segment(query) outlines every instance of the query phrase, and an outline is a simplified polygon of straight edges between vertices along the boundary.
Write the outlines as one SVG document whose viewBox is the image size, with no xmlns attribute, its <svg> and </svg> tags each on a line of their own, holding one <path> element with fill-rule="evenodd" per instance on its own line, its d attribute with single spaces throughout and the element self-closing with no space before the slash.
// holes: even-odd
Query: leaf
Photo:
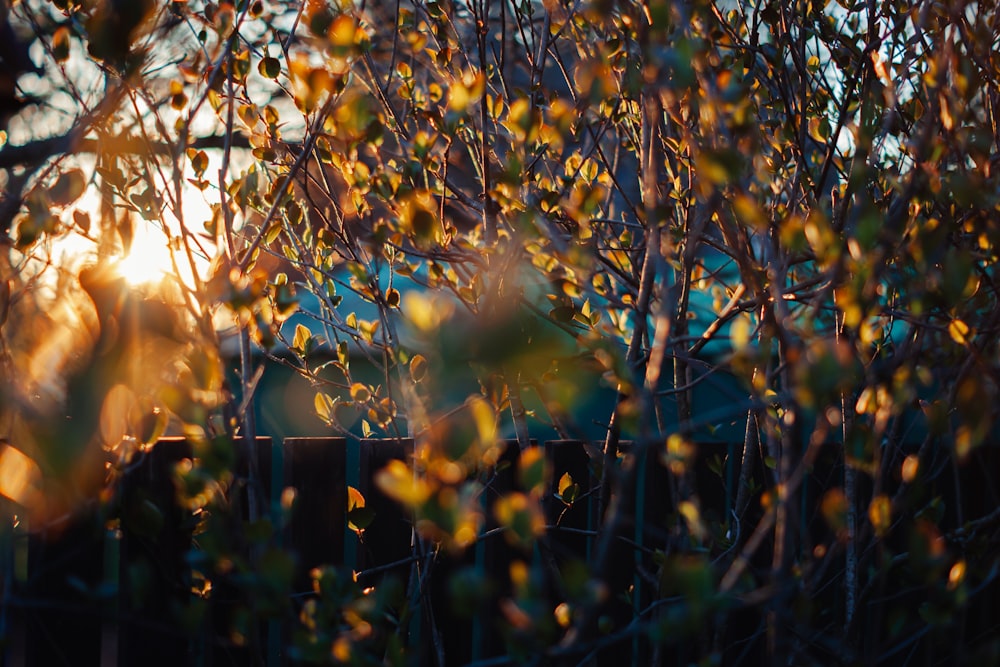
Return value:
<svg viewBox="0 0 1000 667">
<path fill-rule="evenodd" d="M 320 419 L 327 423 L 332 423 L 334 410 L 337 403 L 338 399 L 330 396 L 322 392 L 318 392 L 314 398 L 314 405 L 316 412 Z"/>
<path fill-rule="evenodd" d="M 470 72 L 465 75 L 461 81 L 456 81 L 452 86 L 449 92 L 449 109 L 455 112 L 460 113 L 464 112 L 471 103 L 481 98 L 485 87 L 485 78 L 481 72 L 476 73 Z"/>
<path fill-rule="evenodd" d="M 348 524 L 351 530 L 360 533 L 369 526 L 374 518 L 375 514 L 374 510 L 366 506 L 366 502 L 363 495 L 359 490 L 352 486 L 348 486 L 347 514 Z"/>
<path fill-rule="evenodd" d="M 704 540 L 708 534 L 701 517 L 699 509 L 695 503 L 687 500 L 681 502 L 679 506 L 679 512 L 684 518 L 689 531 L 693 537 L 698 540 Z"/>
<path fill-rule="evenodd" d="M 951 338 L 959 345 L 967 345 L 970 341 L 971 337 L 970 333 L 971 329 L 967 324 L 960 319 L 956 318 L 948 326 L 948 332 Z"/>
<path fill-rule="evenodd" d="M 417 354 L 411 360 L 409 366 L 410 375 L 414 382 L 420 383 L 426 376 L 427 370 L 427 359 L 421 355 Z"/>
<path fill-rule="evenodd" d="M 848 500 L 841 488 L 832 488 L 823 497 L 821 503 L 821 512 L 824 518 L 829 525 L 835 532 L 839 533 L 845 529 L 847 525 L 847 518 L 850 507 Z"/>
<path fill-rule="evenodd" d="M 347 514 L 349 528 L 360 534 L 371 524 L 375 517 L 375 511 L 369 507 L 360 507 L 350 511 Z"/>
<path fill-rule="evenodd" d="M 86 180 L 81 169 L 72 169 L 60 175 L 49 191 L 49 196 L 54 206 L 65 206 L 77 200 L 84 192 L 86 185 Z"/>
<path fill-rule="evenodd" d="M 494 507 L 494 514 L 499 523 L 507 529 L 505 536 L 509 543 L 525 547 L 529 547 L 537 536 L 543 535 L 545 528 L 545 519 L 538 505 L 537 500 L 523 493 L 513 492 L 498 499 Z"/>
<path fill-rule="evenodd" d="M 350 395 L 353 401 L 361 403 L 366 402 L 371 398 L 370 388 L 362 383 L 356 382 L 350 387 Z"/>
<path fill-rule="evenodd" d="M 540 447 L 529 447 L 521 453 L 518 469 L 521 485 L 532 495 L 538 497 L 544 492 L 546 479 L 544 450 Z"/>
<path fill-rule="evenodd" d="M 51 43 L 53 58 L 59 62 L 64 62 L 69 57 L 70 47 L 70 32 L 68 26 L 61 26 L 53 34 Z"/>
<path fill-rule="evenodd" d="M 281 67 L 280 62 L 277 58 L 270 56 L 266 56 L 258 63 L 258 70 L 261 75 L 272 80 L 277 79 L 281 72 Z"/>
<path fill-rule="evenodd" d="M 749 345 L 751 334 L 751 328 L 749 318 L 744 315 L 742 315 L 735 318 L 730 325 L 730 337 L 734 350 L 740 351 L 745 349 Z"/>
<path fill-rule="evenodd" d="M 560 478 L 558 486 L 558 496 L 565 504 L 570 505 L 575 501 L 579 494 L 580 488 L 578 484 L 574 483 L 570 474 L 566 472 Z"/>
<path fill-rule="evenodd" d="M 392 460 L 381 470 L 375 476 L 375 484 L 383 492 L 390 497 L 409 506 L 419 506 L 426 502 L 432 494 L 434 489 L 423 477 L 414 476 L 414 471 L 401 460 Z"/>
<path fill-rule="evenodd" d="M 357 508 L 365 506 L 366 502 L 363 494 L 356 488 L 349 485 L 347 488 L 348 495 L 347 508 L 349 512 Z"/>
<path fill-rule="evenodd" d="M 79 227 L 84 234 L 89 234 L 91 227 L 91 219 L 89 213 L 85 211 L 77 210 L 73 212 L 74 223 Z"/>
<path fill-rule="evenodd" d="M 201 177 L 207 169 L 208 165 L 208 158 L 207 154 L 203 149 L 198 151 L 189 151 L 189 155 L 193 169 L 198 177 Z"/>
<path fill-rule="evenodd" d="M 292 347 L 297 351 L 304 353 L 309 340 L 311 337 L 311 333 L 307 327 L 301 324 L 297 324 L 295 328 L 295 334 L 294 334 Z"/>
<path fill-rule="evenodd" d="M 882 538 L 888 531 L 891 525 L 891 501 L 886 495 L 882 494 L 875 497 L 869 506 L 868 515 L 876 534 Z"/>
</svg>

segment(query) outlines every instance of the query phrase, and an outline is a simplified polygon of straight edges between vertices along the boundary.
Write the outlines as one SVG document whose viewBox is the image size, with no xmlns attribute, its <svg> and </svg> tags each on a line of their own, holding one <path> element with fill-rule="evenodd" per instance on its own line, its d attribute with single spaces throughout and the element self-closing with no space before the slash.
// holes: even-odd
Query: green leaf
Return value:
<svg viewBox="0 0 1000 667">
<path fill-rule="evenodd" d="M 258 63 L 258 70 L 261 75 L 272 80 L 277 79 L 281 72 L 281 68 L 280 61 L 276 58 L 270 56 L 266 56 Z"/>
<path fill-rule="evenodd" d="M 561 476 L 558 486 L 558 496 L 562 501 L 568 505 L 572 504 L 576 499 L 579 493 L 580 488 L 578 484 L 574 483 L 571 475 L 567 472 Z"/>
</svg>

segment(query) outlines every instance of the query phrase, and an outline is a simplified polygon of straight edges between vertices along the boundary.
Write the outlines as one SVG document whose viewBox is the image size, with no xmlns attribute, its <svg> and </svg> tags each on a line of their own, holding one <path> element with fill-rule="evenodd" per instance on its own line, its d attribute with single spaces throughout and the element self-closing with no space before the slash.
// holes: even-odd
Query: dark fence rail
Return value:
<svg viewBox="0 0 1000 667">
<path fill-rule="evenodd" d="M 174 467 L 195 454 L 184 439 L 166 438 L 135 458 L 120 486 L 121 506 L 127 509 L 117 525 L 108 526 L 94 513 L 83 513 L 40 530 L 5 531 L 0 546 L 4 599 L 0 618 L 5 664 L 47 667 L 62 665 L 251 665 L 261 655 L 267 665 L 301 664 L 288 654 L 290 623 L 260 621 L 254 606 L 273 604 L 265 594 L 253 601 L 223 585 L 201 600 L 191 600 L 199 545 L 195 517 L 178 503 Z M 256 447 L 257 488 L 244 487 L 237 501 L 246 504 L 254 493 L 281 529 L 278 540 L 294 557 L 293 596 L 276 604 L 290 604 L 292 616 L 311 596 L 310 570 L 328 563 L 356 573 L 361 586 L 378 586 L 391 576 L 405 588 L 419 550 L 408 513 L 376 487 L 374 475 L 393 459 L 407 461 L 413 451 L 412 440 L 358 440 L 327 438 L 258 439 Z M 413 613 L 406 630 L 414 638 L 412 664 L 433 664 L 442 653 L 448 664 L 484 663 L 509 654 L 509 642 L 497 623 L 511 594 L 511 562 L 533 558 L 561 570 L 592 559 L 598 526 L 599 481 L 593 447 L 577 441 L 548 441 L 542 445 L 548 473 L 543 508 L 548 528 L 529 552 L 505 539 L 493 518 L 492 505 L 506 493 L 519 490 L 520 451 L 510 442 L 481 501 L 485 523 L 480 540 L 462 552 L 437 554 L 427 597 L 429 607 Z M 662 529 L 677 500 L 670 497 L 669 469 L 658 465 L 646 477 L 637 519 L 616 546 L 617 567 L 606 608 L 608 622 L 622 627 L 655 598 L 656 551 L 668 550 L 669 537 Z M 732 505 L 743 444 L 699 443 L 690 481 L 704 517 L 724 517 Z M 744 611 L 732 612 L 716 631 L 725 633 L 723 664 L 755 664 L 764 657 L 763 612 L 750 606 Z M 953 477 L 941 476 L 941 485 L 964 484 L 964 517 L 975 519 L 989 513 L 990 502 L 996 503 L 996 448 L 981 465 L 965 466 Z M 824 491 L 839 484 L 842 475 L 836 446 L 830 444 L 805 482 L 801 518 L 805 536 L 827 532 L 817 509 Z M 598 664 L 648 664 L 655 649 L 638 633 L 631 641 L 610 645 L 595 655 Z M 470 571 L 485 574 L 493 586 L 469 611 L 455 607 L 455 588 Z M 359 490 L 376 517 L 360 537 L 347 525 L 348 486 Z M 579 485 L 576 501 L 568 505 L 555 497 L 564 472 Z M 294 508 L 286 523 L 279 518 L 284 491 L 296 488 Z M 817 604 L 841 605 L 836 585 Z M 764 548 L 758 554 L 760 570 L 770 567 L 770 553 Z M 988 611 L 976 610 L 986 629 L 995 628 Z M 680 647 L 667 661 L 686 662 L 689 656 Z M 426 619 L 433 618 L 439 635 L 432 637 Z M 245 472 L 250 458 L 242 455 L 236 465 Z M 743 521 L 753 526 L 752 510 Z"/>
</svg>

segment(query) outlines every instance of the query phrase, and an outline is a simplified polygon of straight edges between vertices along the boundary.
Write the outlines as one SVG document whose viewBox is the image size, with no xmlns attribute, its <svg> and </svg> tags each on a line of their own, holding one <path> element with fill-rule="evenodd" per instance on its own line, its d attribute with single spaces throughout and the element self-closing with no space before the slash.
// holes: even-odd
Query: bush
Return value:
<svg viewBox="0 0 1000 667">
<path fill-rule="evenodd" d="M 413 511 L 422 568 L 471 547 L 495 520 L 516 553 L 501 597 L 501 630 L 510 659 L 573 660 L 628 644 L 646 659 L 737 662 L 745 650 L 777 663 L 888 662 L 920 650 L 957 662 L 998 653 L 985 601 L 996 575 L 995 396 L 997 389 L 997 117 L 996 21 L 990 3 L 674 3 L 519 1 L 135 3 L 24 0 L 3 12 L 7 39 L 0 227 L 8 240 L 3 262 L 4 420 L 11 455 L 0 460 L 1 490 L 43 522 L 94 498 L 106 503 L 135 452 L 172 428 L 194 441 L 194 462 L 178 484 L 188 511 L 205 519 L 206 587 L 248 542 L 240 522 L 213 519 L 233 512 L 234 490 L 257 483 L 254 464 L 239 474 L 230 444 L 259 434 L 251 407 L 265 357 L 291 368 L 312 386 L 315 412 L 329 433 L 415 439 L 412 466 L 390 464 L 375 477 L 381 490 Z M 302 627 L 318 659 L 401 656 L 399 609 L 388 594 L 375 599 L 332 570 L 321 572 Z M 587 440 L 587 473 L 546 480 L 531 434 Z M 592 509 L 593 553 L 555 558 L 553 517 L 584 502 Z M 124 256 L 149 252 L 156 232 L 171 270 L 159 282 L 127 287 Z M 516 441 L 523 478 L 484 508 L 504 468 L 504 437 Z M 285 580 L 269 581 L 249 560 L 246 575 L 281 598 Z M 494 585 L 471 569 L 463 594 Z M 256 545 L 283 563 L 283 550 L 266 536 Z M 251 526 L 269 513 L 249 494 Z"/>
</svg>

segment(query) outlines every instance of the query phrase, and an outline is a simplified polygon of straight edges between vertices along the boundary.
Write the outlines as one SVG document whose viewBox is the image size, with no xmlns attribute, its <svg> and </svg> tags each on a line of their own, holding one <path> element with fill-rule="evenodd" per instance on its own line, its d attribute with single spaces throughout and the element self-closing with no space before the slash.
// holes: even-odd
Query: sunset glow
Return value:
<svg viewBox="0 0 1000 667">
<path fill-rule="evenodd" d="M 160 282 L 165 276 L 174 273 L 170 254 L 165 236 L 157 230 L 150 230 L 140 227 L 133 242 L 129 253 L 120 260 L 116 267 L 117 272 L 130 284 L 134 286 L 145 285 Z"/>
</svg>

